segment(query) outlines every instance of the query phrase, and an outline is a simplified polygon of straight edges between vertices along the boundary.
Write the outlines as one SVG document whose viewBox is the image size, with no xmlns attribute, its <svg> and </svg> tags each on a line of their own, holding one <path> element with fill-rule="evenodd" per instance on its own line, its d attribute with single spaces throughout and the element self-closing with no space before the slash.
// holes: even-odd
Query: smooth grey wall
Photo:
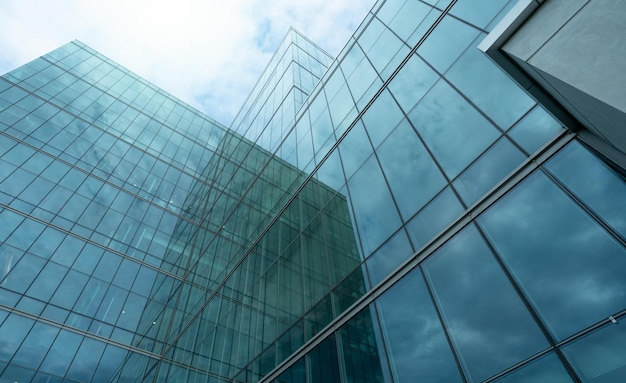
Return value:
<svg viewBox="0 0 626 383">
<path fill-rule="evenodd" d="M 502 46 L 502 50 L 510 56 L 589 129 L 626 154 L 626 0 L 546 0 L 509 40 Z"/>
</svg>

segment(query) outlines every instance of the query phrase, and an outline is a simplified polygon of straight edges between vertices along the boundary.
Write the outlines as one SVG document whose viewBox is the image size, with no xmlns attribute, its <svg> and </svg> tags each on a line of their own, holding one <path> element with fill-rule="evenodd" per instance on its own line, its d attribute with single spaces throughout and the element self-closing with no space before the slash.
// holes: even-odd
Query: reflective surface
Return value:
<svg viewBox="0 0 626 383">
<path fill-rule="evenodd" d="M 575 140 L 563 133 L 563 126 L 475 48 L 515 1 L 386 0 L 376 4 L 335 61 L 298 32 L 290 30 L 230 130 L 77 41 L 72 42 L 0 78 L 0 381 L 63 381 L 342 382 L 623 381 L 623 322 L 626 230 L 624 177 Z"/>
</svg>

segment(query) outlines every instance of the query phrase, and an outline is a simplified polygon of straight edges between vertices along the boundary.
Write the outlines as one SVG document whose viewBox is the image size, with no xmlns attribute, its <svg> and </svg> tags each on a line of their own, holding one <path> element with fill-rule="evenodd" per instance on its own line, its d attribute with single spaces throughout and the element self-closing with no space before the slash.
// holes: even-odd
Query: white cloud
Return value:
<svg viewBox="0 0 626 383">
<path fill-rule="evenodd" d="M 79 40 L 185 101 L 197 107 L 223 123 L 229 124 L 290 26 L 293 26 L 334 56 L 338 53 L 369 10 L 374 1 L 278 0 L 269 1 L 257 0 L 179 0 L 175 1 L 151 0 L 4 0 L 0 8 L 0 74 L 9 71 L 74 39 Z"/>
</svg>

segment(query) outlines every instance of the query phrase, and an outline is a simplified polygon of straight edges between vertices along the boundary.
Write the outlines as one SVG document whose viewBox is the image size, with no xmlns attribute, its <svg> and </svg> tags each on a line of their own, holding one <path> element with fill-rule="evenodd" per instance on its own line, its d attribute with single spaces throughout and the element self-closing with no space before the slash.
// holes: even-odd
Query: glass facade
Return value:
<svg viewBox="0 0 626 383">
<path fill-rule="evenodd" d="M 445 0 L 379 0 L 335 60 L 295 30 L 290 31 L 229 129 L 80 43 L 75 41 L 0 77 L 0 382 L 382 382 L 614 382 L 626 379 L 626 336 L 620 326 L 626 312 L 626 188 L 625 171 L 587 148 L 554 116 L 562 114 L 537 102 L 475 47 L 517 1 Z"/>
</svg>

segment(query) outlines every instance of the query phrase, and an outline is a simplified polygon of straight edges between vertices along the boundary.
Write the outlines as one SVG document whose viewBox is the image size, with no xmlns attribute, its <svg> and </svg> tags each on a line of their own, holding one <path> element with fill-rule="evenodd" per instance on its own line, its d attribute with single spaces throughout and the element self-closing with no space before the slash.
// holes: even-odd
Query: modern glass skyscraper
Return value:
<svg viewBox="0 0 626 383">
<path fill-rule="evenodd" d="M 0 77 L 0 381 L 14 382 L 488 382 L 614 382 L 626 379 L 626 331 L 620 326 L 626 312 L 626 173 L 617 148 L 589 149 L 580 124 L 530 77 L 513 80 L 478 47 L 518 1 L 440 0 L 381 0 L 375 5 L 335 61 L 299 33 L 291 29 L 230 129 L 224 126 L 76 41 Z"/>
</svg>

